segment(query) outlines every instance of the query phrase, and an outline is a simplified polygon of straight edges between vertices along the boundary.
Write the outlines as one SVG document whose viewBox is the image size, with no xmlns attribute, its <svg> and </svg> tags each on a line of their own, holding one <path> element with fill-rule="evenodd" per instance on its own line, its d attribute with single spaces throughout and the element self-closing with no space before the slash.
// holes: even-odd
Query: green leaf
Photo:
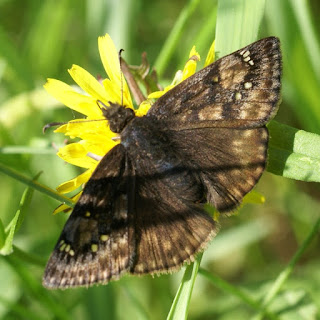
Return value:
<svg viewBox="0 0 320 320">
<path fill-rule="evenodd" d="M 161 77 L 174 51 L 178 44 L 178 41 L 182 35 L 182 31 L 183 31 L 188 20 L 191 16 L 195 9 L 196 9 L 200 2 L 199 0 L 189 0 L 188 4 L 184 8 L 181 12 L 171 32 L 161 50 L 155 63 L 155 69 L 157 70 L 157 74 Z"/>
<path fill-rule="evenodd" d="M 5 60 L 7 65 L 15 76 L 15 86 L 22 90 L 31 90 L 34 86 L 34 82 L 32 68 L 30 68 L 31 64 L 25 63 L 24 57 L 21 53 L 19 49 L 15 47 L 10 36 L 1 25 L 0 28 L 0 56 Z"/>
<path fill-rule="evenodd" d="M 8 233 L 5 239 L 5 242 L 3 246 L 0 251 L 0 254 L 3 255 L 8 255 L 12 253 L 13 252 L 12 245 L 14 235 L 16 230 L 16 226 L 18 222 L 21 211 L 20 208 L 16 213 L 14 217 L 9 224 L 9 228 Z M 29 188 L 25 191 L 26 192 Z"/>
<path fill-rule="evenodd" d="M 317 319 L 317 308 L 313 301 L 312 301 L 307 293 L 302 289 L 295 290 L 285 291 L 278 295 L 277 297 L 273 302 L 270 308 L 273 312 L 279 315 L 281 320 L 304 320 Z"/>
<path fill-rule="evenodd" d="M 218 57 L 221 57 L 239 49 L 246 45 L 247 45 L 258 39 L 258 33 L 264 11 L 265 4 L 265 0 L 247 0 L 245 1 L 233 0 L 218 1 L 218 14 L 216 30 L 216 38 L 215 49 Z"/>
<path fill-rule="evenodd" d="M 1 219 L 0 220 L 0 249 L 2 248 L 5 243 L 5 240 L 6 238 L 4 226 Z"/>
<path fill-rule="evenodd" d="M 192 292 L 198 271 L 201 262 L 202 254 L 197 257 L 196 261 L 192 264 L 187 266 L 181 283 L 175 297 L 168 315 L 167 320 L 178 320 L 187 319 L 188 310 Z"/>
<path fill-rule="evenodd" d="M 33 72 L 38 72 L 41 74 L 52 74 L 57 71 L 58 66 L 61 59 L 65 53 L 64 42 L 62 41 L 64 33 L 68 26 L 69 22 L 67 18 L 70 10 L 70 0 L 61 1 L 47 0 L 37 4 L 37 13 L 32 21 L 30 28 L 25 41 L 25 49 L 28 61 L 37 61 L 37 63 L 32 64 Z"/>
<path fill-rule="evenodd" d="M 315 223 L 303 242 L 299 248 L 291 259 L 287 265 L 274 281 L 269 290 L 265 295 L 261 303 L 261 307 L 265 308 L 269 306 L 272 301 L 273 301 L 293 271 L 295 266 L 300 259 L 302 255 L 319 232 L 320 224 L 320 217 Z M 263 320 L 263 312 L 260 313 L 253 319 L 258 320 Z"/>
<path fill-rule="evenodd" d="M 19 207 L 14 217 L 11 221 L 7 227 L 5 231 L 6 235 L 4 243 L 2 247 L 1 246 L 0 254 L 4 255 L 8 255 L 12 253 L 13 251 L 13 239 L 15 234 L 19 229 L 24 218 L 26 210 L 30 204 L 34 189 L 28 187 L 24 192 L 21 199 Z M 36 179 L 38 178 L 40 174 L 39 174 L 34 178 Z"/>
<path fill-rule="evenodd" d="M 267 170 L 272 173 L 288 178 L 311 182 L 320 182 L 320 135 L 315 134 L 293 128 L 275 121 L 269 123 L 268 128 L 270 133 L 269 154 Z"/>
</svg>

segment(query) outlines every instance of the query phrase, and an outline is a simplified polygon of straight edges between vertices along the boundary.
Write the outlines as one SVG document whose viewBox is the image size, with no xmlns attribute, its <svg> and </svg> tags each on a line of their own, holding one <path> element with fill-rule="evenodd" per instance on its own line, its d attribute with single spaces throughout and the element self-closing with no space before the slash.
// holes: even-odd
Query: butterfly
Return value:
<svg viewBox="0 0 320 320">
<path fill-rule="evenodd" d="M 212 205 L 221 213 L 234 210 L 241 202 L 244 196 L 256 185 L 266 166 L 268 139 L 266 124 L 276 114 L 280 100 L 281 78 L 281 55 L 279 39 L 275 37 L 262 39 L 216 61 L 180 83 L 157 100 L 145 116 L 136 118 L 132 109 L 112 103 L 102 111 L 112 131 L 120 135 L 120 142 L 103 157 L 85 187 L 81 196 L 66 223 L 45 270 L 43 283 L 46 288 L 63 288 L 92 285 L 118 279 L 125 273 L 136 275 L 166 273 L 179 269 L 183 264 L 194 260 L 197 254 L 202 251 L 216 234 L 218 226 L 205 210 L 205 202 Z"/>
</svg>

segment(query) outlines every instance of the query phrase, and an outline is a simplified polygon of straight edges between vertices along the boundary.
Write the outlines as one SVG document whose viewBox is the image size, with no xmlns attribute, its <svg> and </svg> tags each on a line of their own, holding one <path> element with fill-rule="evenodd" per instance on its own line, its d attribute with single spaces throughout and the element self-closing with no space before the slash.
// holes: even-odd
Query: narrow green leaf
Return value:
<svg viewBox="0 0 320 320">
<path fill-rule="evenodd" d="M 302 244 L 296 252 L 286 267 L 278 276 L 272 285 L 270 289 L 264 297 L 261 305 L 264 309 L 269 306 L 291 274 L 295 266 L 299 260 L 306 249 L 319 232 L 320 224 L 320 217 L 315 223 L 313 227 L 305 239 Z M 263 311 L 254 319 L 259 320 L 263 319 Z"/>
<path fill-rule="evenodd" d="M 34 189 L 28 187 L 24 192 L 21 199 L 19 207 L 14 217 L 9 224 L 5 231 L 7 234 L 5 241 L 2 247 L 1 246 L 0 254 L 5 255 L 11 254 L 13 251 L 13 239 L 15 234 L 19 229 L 21 225 L 25 215 L 26 210 L 30 204 Z M 35 181 L 40 176 L 40 172 L 35 178 Z"/>
<path fill-rule="evenodd" d="M 25 43 L 28 61 L 38 61 L 32 64 L 33 72 L 38 72 L 41 74 L 53 74 L 57 69 L 59 65 L 59 62 L 65 51 L 63 38 L 68 35 L 65 31 L 68 27 L 69 22 L 68 19 L 70 7 L 70 0 L 59 1 L 51 0 L 38 2 L 37 13 L 31 23 Z"/>
<path fill-rule="evenodd" d="M 273 302 L 270 308 L 274 313 L 281 315 L 281 320 L 304 320 L 317 319 L 317 307 L 313 301 L 310 298 L 309 294 L 303 289 L 296 289 L 294 290 L 288 290 L 281 292 Z"/>
<path fill-rule="evenodd" d="M 151 318 L 144 306 L 142 304 L 136 296 L 131 290 L 128 286 L 122 285 L 121 286 L 121 287 L 130 300 L 131 300 L 133 305 L 134 305 L 137 312 L 140 320 L 147 320 Z"/>
<path fill-rule="evenodd" d="M 16 224 L 15 231 L 15 232 L 18 231 L 23 221 L 25 214 L 25 213 L 31 202 L 32 197 L 34 192 L 34 189 L 29 187 L 24 192 L 20 202 L 20 208 L 19 206 L 20 213 Z M 42 172 L 40 172 L 34 177 L 33 181 L 37 181 L 40 176 Z"/>
<path fill-rule="evenodd" d="M 290 0 L 289 2 L 291 5 L 302 34 L 303 35 L 302 39 L 306 48 L 307 48 L 306 52 L 308 55 L 316 76 L 317 76 L 318 82 L 320 82 L 320 67 L 319 63 L 320 57 L 320 47 L 319 40 L 317 36 L 317 31 L 314 24 L 312 22 L 311 11 L 309 7 L 311 5 L 306 1 L 302 1 Z"/>
<path fill-rule="evenodd" d="M 0 164 L 0 172 L 2 172 L 23 183 L 41 192 L 69 206 L 74 207 L 74 203 L 73 201 L 54 190 L 47 187 L 35 181 L 8 167 L 1 163 Z"/>
<path fill-rule="evenodd" d="M 4 226 L 1 219 L 0 220 L 0 249 L 2 248 L 5 243 L 5 240 L 6 238 Z"/>
<path fill-rule="evenodd" d="M 275 121 L 271 121 L 268 126 L 270 137 L 268 165 L 267 170 L 272 173 L 296 180 L 320 182 L 320 135 L 315 134 L 293 128 Z"/>
<path fill-rule="evenodd" d="M 181 12 L 178 18 L 176 23 L 161 50 L 155 63 L 155 68 L 159 76 L 162 75 L 178 43 L 179 38 L 181 37 L 182 33 L 187 21 L 190 17 L 200 2 L 199 0 L 189 0 L 188 4 L 184 8 Z"/>
<path fill-rule="evenodd" d="M 178 320 L 187 319 L 189 305 L 193 289 L 196 278 L 202 257 L 201 253 L 197 258 L 195 262 L 187 266 L 181 283 L 175 297 L 168 315 L 167 320 Z"/>
<path fill-rule="evenodd" d="M 265 4 L 265 0 L 220 0 L 218 3 L 218 11 L 216 31 L 216 41 L 215 46 L 217 57 L 221 57 L 241 48 L 242 47 L 258 39 L 258 33 L 261 21 L 263 16 Z"/>
<path fill-rule="evenodd" d="M 19 89 L 24 90 L 31 90 L 34 86 L 33 72 L 30 69 L 30 64 L 24 62 L 24 57 L 14 45 L 11 40 L 9 36 L 4 29 L 0 25 L 0 56 L 5 59 L 6 62 L 11 71 L 14 73 L 15 86 L 21 85 Z"/>
<path fill-rule="evenodd" d="M 320 52 L 319 38 L 314 30 L 316 24 L 309 15 L 311 2 L 298 0 L 281 1 L 277 0 L 267 0 L 266 5 L 265 19 L 270 34 L 280 37 L 283 56 L 283 99 L 290 108 L 290 113 L 293 112 L 301 125 L 304 129 L 311 132 L 320 133 L 319 93 L 320 81 L 319 66 Z M 298 62 L 303 61 L 303 63 Z"/>
<path fill-rule="evenodd" d="M 19 218 L 20 212 L 20 208 L 16 213 L 14 217 L 11 221 L 9 225 L 10 225 L 10 227 L 3 246 L 0 251 L 0 254 L 3 255 L 8 255 L 12 253 L 13 252 L 12 245 L 14 235 L 16 226 Z"/>
<path fill-rule="evenodd" d="M 130 38 L 132 35 L 131 29 L 132 27 L 132 22 L 136 18 L 134 14 L 137 7 L 137 2 L 133 0 L 124 0 L 120 1 L 103 1 L 104 10 L 107 13 L 103 15 L 104 20 L 103 26 L 100 27 L 99 31 L 101 36 L 101 29 L 108 30 L 108 31 L 116 45 L 117 48 L 126 48 L 126 58 L 130 61 L 130 54 L 131 50 L 127 50 L 130 48 Z M 86 1 L 91 3 L 91 6 L 96 6 L 96 1 Z M 89 38 L 91 38 L 91 34 L 89 34 Z M 91 17 L 94 19 L 97 17 Z M 96 43 L 94 47 L 96 49 Z M 107 18 L 107 14 L 109 15 Z"/>
<path fill-rule="evenodd" d="M 205 58 L 211 45 L 214 39 L 217 17 L 217 5 L 214 5 L 208 17 L 207 21 L 203 24 L 201 29 L 200 29 L 195 43 L 197 51 L 199 52 L 201 57 Z M 203 64 L 205 61 L 203 58 L 202 60 Z"/>
<path fill-rule="evenodd" d="M 5 147 L 0 147 L 0 154 L 24 154 L 43 155 L 43 154 L 47 155 L 47 154 L 51 155 L 56 154 L 56 152 L 53 148 L 45 147 L 39 147 L 19 146 L 3 146 Z"/>
<path fill-rule="evenodd" d="M 241 300 L 249 306 L 254 309 L 258 311 L 262 311 L 262 306 L 246 293 L 240 289 L 232 285 L 225 281 L 221 278 L 201 268 L 199 270 L 199 274 L 200 274 L 208 279 L 214 286 L 227 293 L 236 297 Z M 278 319 L 278 317 L 267 310 L 264 310 L 263 313 L 265 315 L 270 319 L 274 319 L 274 320 Z"/>
</svg>

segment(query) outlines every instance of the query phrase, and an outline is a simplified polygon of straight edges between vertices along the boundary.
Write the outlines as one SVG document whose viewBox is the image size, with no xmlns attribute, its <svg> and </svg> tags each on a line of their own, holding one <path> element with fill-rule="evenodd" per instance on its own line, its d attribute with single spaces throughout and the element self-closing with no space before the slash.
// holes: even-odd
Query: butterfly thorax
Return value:
<svg viewBox="0 0 320 320">
<path fill-rule="evenodd" d="M 115 133 L 121 133 L 122 131 L 126 126 L 135 116 L 134 111 L 131 109 L 117 104 L 111 103 L 110 102 L 110 106 L 102 109 L 103 114 L 104 116 L 108 121 L 110 128 L 111 131 Z"/>
<path fill-rule="evenodd" d="M 134 166 L 137 172 L 139 172 L 144 179 L 156 180 L 170 187 L 178 193 L 181 198 L 187 199 L 192 202 L 198 202 L 202 200 L 204 192 L 201 182 L 182 155 L 177 152 L 174 141 L 170 137 L 167 131 L 163 130 L 161 124 L 158 120 L 144 116 L 145 117 L 135 117 L 124 129 L 121 134 L 121 143 L 125 148 L 129 156 L 134 162 Z"/>
</svg>

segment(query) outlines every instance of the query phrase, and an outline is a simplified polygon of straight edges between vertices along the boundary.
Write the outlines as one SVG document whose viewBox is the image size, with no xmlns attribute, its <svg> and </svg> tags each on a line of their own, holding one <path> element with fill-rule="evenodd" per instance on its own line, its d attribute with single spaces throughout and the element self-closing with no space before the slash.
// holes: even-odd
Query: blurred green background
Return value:
<svg viewBox="0 0 320 320">
<path fill-rule="evenodd" d="M 214 37 L 217 14 L 217 1 L 208 0 L 192 1 L 192 6 L 181 0 L 148 1 L 144 0 L 105 1 L 51 0 L 0 0 L 0 159 L 2 163 L 30 177 L 43 170 L 39 181 L 52 188 L 81 172 L 78 169 L 66 164 L 56 156 L 54 146 L 63 145 L 64 137 L 49 130 L 44 136 L 41 129 L 46 123 L 57 121 L 69 121 L 75 114 L 49 97 L 42 87 L 48 77 L 59 79 L 73 85 L 67 70 L 73 64 L 78 64 L 94 75 L 104 75 L 97 47 L 97 37 L 108 32 L 115 42 L 118 49 L 125 49 L 123 56 L 129 64 L 140 65 L 142 51 L 147 51 L 149 61 L 152 66 L 182 11 L 188 8 L 190 14 L 174 47 L 173 53 L 161 74 L 160 82 L 165 85 L 172 79 L 177 69 L 183 67 L 191 48 L 195 43 L 203 61 Z M 52 217 L 52 212 L 59 203 L 48 196 L 35 192 L 20 229 L 15 236 L 14 245 L 23 251 L 0 257 L 0 319 L 166 319 L 183 272 L 157 277 L 125 277 L 118 281 L 104 286 L 63 291 L 49 291 L 41 287 L 41 279 L 45 264 L 67 217 L 63 213 Z M 221 219 L 221 231 L 203 256 L 202 267 L 244 290 L 257 300 L 262 297 L 268 284 L 276 278 L 286 265 L 319 217 L 320 184 L 294 181 L 265 172 L 256 189 L 267 198 L 264 205 L 245 205 L 236 216 Z M 297 128 L 320 134 L 320 46 L 319 1 L 267 0 L 259 38 L 274 35 L 281 38 L 284 63 L 283 100 L 276 120 Z M 316 319 L 320 304 L 320 235 L 307 248 L 272 307 L 280 312 L 279 319 Z M 256 313 L 239 299 L 220 290 L 199 275 L 196 282 L 190 305 L 189 319 L 246 319 Z M 5 226 L 10 222 L 17 210 L 25 185 L 1 173 L 0 178 L 0 218 Z"/>
</svg>

